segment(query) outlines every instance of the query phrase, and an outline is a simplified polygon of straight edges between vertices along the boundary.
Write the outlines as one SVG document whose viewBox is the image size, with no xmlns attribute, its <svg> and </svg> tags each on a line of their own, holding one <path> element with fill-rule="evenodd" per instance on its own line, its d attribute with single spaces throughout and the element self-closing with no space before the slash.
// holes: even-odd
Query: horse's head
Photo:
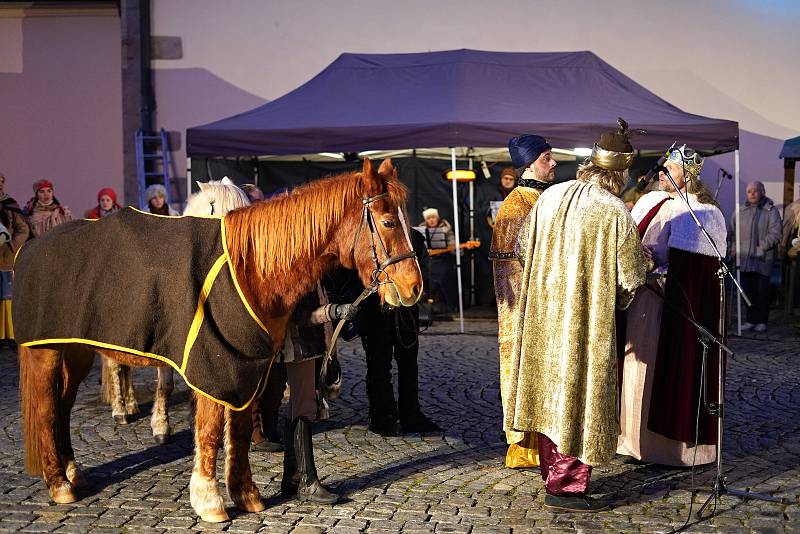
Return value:
<svg viewBox="0 0 800 534">
<path fill-rule="evenodd" d="M 188 199 L 183 215 L 224 215 L 230 211 L 251 204 L 245 193 L 228 178 L 224 177 L 221 181 L 196 182 L 200 190 Z"/>
<path fill-rule="evenodd" d="M 391 306 L 411 306 L 419 300 L 422 292 L 422 274 L 410 241 L 405 208 L 406 189 L 397 178 L 397 172 L 389 159 L 384 160 L 376 172 L 369 159 L 365 157 L 362 174 L 359 178 L 359 190 L 363 205 L 353 244 L 353 256 L 356 268 L 363 283 L 368 286 L 375 278 L 379 282 L 378 291 L 382 301 Z"/>
</svg>

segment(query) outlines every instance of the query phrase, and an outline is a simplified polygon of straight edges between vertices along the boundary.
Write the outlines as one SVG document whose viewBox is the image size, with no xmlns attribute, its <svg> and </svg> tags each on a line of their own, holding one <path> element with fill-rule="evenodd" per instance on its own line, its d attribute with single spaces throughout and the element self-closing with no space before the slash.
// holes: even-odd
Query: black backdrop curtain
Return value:
<svg viewBox="0 0 800 534">
<path fill-rule="evenodd" d="M 257 160 L 250 158 L 192 158 L 192 179 L 196 181 L 219 180 L 226 175 L 237 184 L 256 183 L 267 196 L 304 184 L 316 179 L 344 172 L 361 170 L 361 161 L 347 162 L 282 161 Z M 422 210 L 431 207 L 437 208 L 441 217 L 453 223 L 452 184 L 441 176 L 452 167 L 449 160 L 409 157 L 391 159 L 397 169 L 399 178 L 409 189 L 407 208 L 411 224 L 415 226 L 422 223 Z M 502 170 L 508 163 L 488 163 L 491 178 L 485 179 L 476 160 L 475 167 L 478 176 L 474 182 L 474 237 L 482 242 L 480 248 L 474 250 L 475 276 L 475 302 L 482 306 L 494 305 L 494 292 L 491 265 L 487 258 L 491 237 L 491 230 L 486 219 L 489 203 L 502 198 L 499 191 L 499 177 Z M 459 182 L 457 194 L 459 205 L 461 243 L 470 239 L 469 216 L 469 184 Z M 556 168 L 556 181 L 574 179 L 578 162 L 559 162 Z M 464 301 L 466 307 L 471 302 L 468 293 L 470 276 L 469 254 L 464 254 L 462 258 Z M 652 162 L 653 158 L 637 158 L 630 176 L 639 176 Z M 457 168 L 468 168 L 468 160 L 457 160 Z"/>
</svg>

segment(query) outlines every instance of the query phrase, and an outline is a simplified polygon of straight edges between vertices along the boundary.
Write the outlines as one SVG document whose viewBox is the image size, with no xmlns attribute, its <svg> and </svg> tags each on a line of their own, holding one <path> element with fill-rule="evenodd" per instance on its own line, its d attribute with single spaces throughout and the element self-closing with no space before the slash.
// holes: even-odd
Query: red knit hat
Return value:
<svg viewBox="0 0 800 534">
<path fill-rule="evenodd" d="M 50 181 L 46 179 L 42 179 L 37 181 L 33 183 L 33 189 L 34 193 L 37 193 L 40 189 L 47 188 L 53 189 L 53 183 Z"/>
<path fill-rule="evenodd" d="M 97 200 L 99 204 L 99 202 L 101 197 L 105 195 L 111 198 L 113 204 L 117 204 L 117 197 L 115 192 L 112 188 L 103 188 L 98 191 L 97 196 Z"/>
</svg>

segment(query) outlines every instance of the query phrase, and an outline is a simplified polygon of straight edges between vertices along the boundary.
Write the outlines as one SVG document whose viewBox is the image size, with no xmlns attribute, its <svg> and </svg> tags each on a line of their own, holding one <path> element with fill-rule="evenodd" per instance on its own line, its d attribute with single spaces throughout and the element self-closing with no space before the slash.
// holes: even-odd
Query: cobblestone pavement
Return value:
<svg viewBox="0 0 800 534">
<path fill-rule="evenodd" d="M 496 324 L 472 319 L 467 324 L 468 335 L 454 334 L 458 323 L 440 323 L 421 336 L 421 401 L 424 411 L 442 426 L 444 433 L 384 438 L 368 432 L 364 357 L 359 341 L 340 345 L 345 378 L 342 396 L 333 403 L 331 420 L 318 425 L 314 438 L 318 468 L 323 481 L 348 495 L 348 501 L 334 506 L 307 505 L 280 498 L 281 454 L 251 453 L 254 476 L 267 502 L 267 510 L 258 514 L 239 514 L 227 500 L 232 521 L 217 525 L 199 522 L 189 504 L 188 484 L 192 465 L 189 394 L 182 382 L 171 400 L 174 442 L 161 446 L 153 444 L 148 421 L 155 371 L 137 370 L 135 378 L 143 413 L 128 426 L 114 427 L 109 409 L 98 402 L 98 364 L 81 388 L 73 415 L 73 435 L 78 460 L 83 466 L 91 486 L 74 505 L 50 506 L 43 481 L 24 474 L 17 396 L 18 375 L 15 351 L 0 352 L 0 530 L 34 532 L 166 532 L 226 530 L 230 532 L 427 532 L 446 533 L 571 532 L 667 532 L 683 524 L 693 497 L 691 470 L 623 465 L 618 459 L 608 465 L 595 467 L 590 492 L 612 498 L 614 509 L 591 516 L 552 513 L 543 509 L 542 481 L 535 470 L 514 471 L 503 468 L 504 447 L 498 425 L 501 410 L 498 398 Z M 693 525 L 689 532 L 800 532 L 800 416 L 800 343 L 794 329 L 775 327 L 767 335 L 730 340 L 738 356 L 730 363 L 724 465 L 729 485 L 785 497 L 789 504 L 743 501 L 728 495 L 721 500 L 716 517 Z M 695 504 L 704 501 L 714 470 L 706 466 L 694 472 Z"/>
</svg>

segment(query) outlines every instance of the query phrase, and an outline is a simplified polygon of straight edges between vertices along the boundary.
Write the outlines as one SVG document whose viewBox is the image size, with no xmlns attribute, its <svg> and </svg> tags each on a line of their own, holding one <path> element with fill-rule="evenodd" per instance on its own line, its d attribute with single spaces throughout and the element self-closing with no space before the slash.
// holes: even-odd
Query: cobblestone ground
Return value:
<svg viewBox="0 0 800 534">
<path fill-rule="evenodd" d="M 595 468 L 590 491 L 613 499 L 614 510 L 590 516 L 551 513 L 543 509 L 542 481 L 535 470 L 514 471 L 503 468 L 505 448 L 498 427 L 501 411 L 498 395 L 496 328 L 491 322 L 472 320 L 467 323 L 468 336 L 454 334 L 457 323 L 441 323 L 421 336 L 421 401 L 424 411 L 442 426 L 444 433 L 384 438 L 368 432 L 364 357 L 359 341 L 340 345 L 345 378 L 342 396 L 332 405 L 332 419 L 318 425 L 314 439 L 318 467 L 323 481 L 349 496 L 346 502 L 331 507 L 303 504 L 280 498 L 281 454 L 251 453 L 254 476 L 267 502 L 267 510 L 258 514 L 239 514 L 227 500 L 232 522 L 216 525 L 199 522 L 189 504 L 188 486 L 192 463 L 189 393 L 181 382 L 171 401 L 174 442 L 160 446 L 152 443 L 148 421 L 155 371 L 137 370 L 135 379 L 143 413 L 126 427 L 114 427 L 109 409 L 98 402 L 98 364 L 81 388 L 73 414 L 73 432 L 77 458 L 84 467 L 90 486 L 75 505 L 49 505 L 43 481 L 24 474 L 17 397 L 18 375 L 15 351 L 0 352 L 0 530 L 38 532 L 166 532 L 226 530 L 230 532 L 454 532 L 458 533 L 521 532 L 667 532 L 682 525 L 693 499 L 691 470 L 622 465 L 618 460 Z M 797 409 L 800 398 L 800 345 L 795 330 L 776 326 L 765 336 L 731 339 L 738 356 L 730 363 L 723 467 L 730 486 L 786 497 L 788 505 L 745 500 L 724 496 L 714 518 L 692 525 L 689 532 L 800 532 L 800 420 Z M 698 468 L 694 474 L 695 504 L 705 500 L 714 469 Z"/>
</svg>

